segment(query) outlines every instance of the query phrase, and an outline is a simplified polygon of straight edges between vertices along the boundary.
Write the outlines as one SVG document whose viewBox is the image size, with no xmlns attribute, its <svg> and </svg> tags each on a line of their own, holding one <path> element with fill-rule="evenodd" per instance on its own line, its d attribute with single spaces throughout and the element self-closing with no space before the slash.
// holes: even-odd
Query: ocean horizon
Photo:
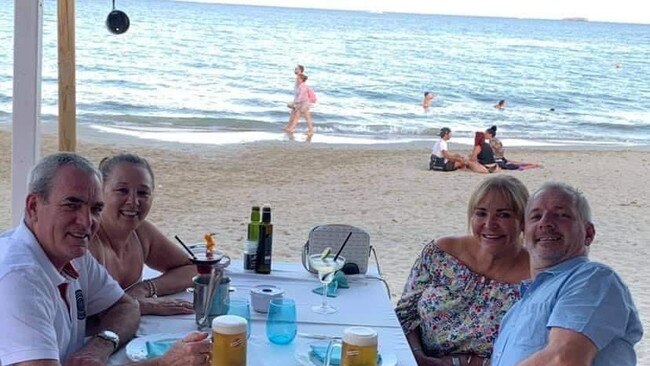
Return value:
<svg viewBox="0 0 650 366">
<path fill-rule="evenodd" d="M 439 127 L 450 127 L 454 132 L 454 141 L 470 141 L 474 132 L 497 124 L 499 136 L 514 146 L 554 146 L 567 145 L 650 146 L 650 25 L 556 20 L 473 17 L 229 5 L 186 1 L 150 0 L 117 3 L 117 7 L 129 15 L 132 27 L 120 37 L 110 34 L 103 25 L 111 4 L 88 0 L 76 1 L 77 122 L 100 133 L 190 143 L 239 143 L 276 139 L 288 117 L 287 103 L 293 98 L 294 65 L 303 64 L 319 99 L 312 111 L 317 134 L 323 136 L 313 142 L 362 144 L 435 140 Z M 45 1 L 43 25 L 42 122 L 56 124 L 57 104 L 56 2 Z M 0 49 L 0 124 L 11 124 L 13 74 L 13 3 L 0 9 L 0 42 L 11 46 Z M 431 108 L 425 111 L 420 104 L 425 90 L 438 94 Z M 501 98 L 507 101 L 504 111 L 492 107 Z"/>
</svg>

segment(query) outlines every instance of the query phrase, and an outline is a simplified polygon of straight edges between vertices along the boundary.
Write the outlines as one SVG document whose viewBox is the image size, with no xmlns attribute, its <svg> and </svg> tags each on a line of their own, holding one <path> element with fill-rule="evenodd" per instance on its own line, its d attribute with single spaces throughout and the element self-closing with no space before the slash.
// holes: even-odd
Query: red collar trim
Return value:
<svg viewBox="0 0 650 366">
<path fill-rule="evenodd" d="M 62 273 L 75 280 L 79 278 L 79 274 L 77 270 L 74 267 L 71 262 L 67 262 L 69 263 L 65 264 L 62 270 Z"/>
</svg>

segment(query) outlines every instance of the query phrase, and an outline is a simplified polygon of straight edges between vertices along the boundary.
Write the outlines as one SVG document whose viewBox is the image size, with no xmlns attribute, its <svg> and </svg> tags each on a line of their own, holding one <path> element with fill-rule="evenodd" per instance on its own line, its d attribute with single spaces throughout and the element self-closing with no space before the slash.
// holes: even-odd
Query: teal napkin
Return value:
<svg viewBox="0 0 650 366">
<path fill-rule="evenodd" d="M 331 282 L 327 287 L 327 296 L 330 297 L 337 297 L 338 295 L 338 288 L 337 283 L 333 282 Z M 317 294 L 322 295 L 323 289 L 322 285 L 318 287 L 311 290 L 313 292 Z"/>
<path fill-rule="evenodd" d="M 311 344 L 310 358 L 313 358 L 317 360 L 322 364 L 324 364 L 326 359 L 328 345 Z M 330 366 L 339 366 L 341 362 L 341 352 L 342 350 L 340 344 L 335 344 L 332 351 L 330 361 Z M 377 358 L 377 365 L 381 365 L 381 357 L 378 353 Z"/>
<path fill-rule="evenodd" d="M 179 340 L 175 339 L 162 339 L 164 340 L 152 341 L 146 341 L 147 359 L 158 357 L 163 355 Z"/>
<path fill-rule="evenodd" d="M 338 288 L 347 288 L 351 287 L 349 286 L 347 278 L 343 272 L 339 270 L 335 272 L 335 276 L 334 277 L 333 282 L 337 282 Z"/>
<path fill-rule="evenodd" d="M 327 297 L 338 297 L 338 288 L 349 288 L 349 284 L 345 275 L 342 271 L 335 271 L 333 280 L 328 284 L 327 291 Z M 313 289 L 312 292 L 322 295 L 322 286 Z"/>
<path fill-rule="evenodd" d="M 328 346 L 310 345 L 311 350 L 310 355 L 317 360 L 322 364 L 324 364 L 326 359 Z M 332 351 L 330 361 L 330 365 L 335 366 L 340 365 L 341 359 L 341 347 L 339 344 L 335 344 Z"/>
</svg>

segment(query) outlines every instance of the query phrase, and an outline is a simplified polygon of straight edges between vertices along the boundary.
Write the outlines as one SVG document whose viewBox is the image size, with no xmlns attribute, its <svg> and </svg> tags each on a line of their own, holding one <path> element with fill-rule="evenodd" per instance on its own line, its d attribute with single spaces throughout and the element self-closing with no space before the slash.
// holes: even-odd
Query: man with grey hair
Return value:
<svg viewBox="0 0 650 366">
<path fill-rule="evenodd" d="M 58 153 L 43 158 L 30 172 L 24 217 L 19 226 L 0 235 L 0 351 L 0 365 L 103 365 L 118 347 L 133 336 L 139 324 L 140 312 L 136 301 L 124 293 L 120 286 L 91 255 L 88 250 L 89 242 L 99 227 L 100 213 L 104 204 L 101 195 L 101 175 L 87 159 L 72 153 Z M 203 339 L 208 335 L 196 333 L 190 335 L 176 346 L 156 365 L 189 364 L 206 364 L 211 346 Z M 98 318 L 97 333 L 86 327 L 86 319 L 91 316 Z M 84 343 L 85 335 L 91 335 L 90 339 Z"/>
<path fill-rule="evenodd" d="M 636 356 L 633 346 L 641 339 L 643 332 L 637 310 L 627 287 L 616 273 L 606 265 L 590 261 L 587 256 L 595 235 L 589 205 L 583 194 L 572 187 L 561 183 L 547 183 L 534 193 L 528 202 L 525 214 L 525 242 L 530 255 L 531 281 L 522 285 L 522 297 L 507 313 L 501 323 L 500 331 L 494 346 L 491 366 L 567 365 L 624 366 L 636 366 Z"/>
</svg>

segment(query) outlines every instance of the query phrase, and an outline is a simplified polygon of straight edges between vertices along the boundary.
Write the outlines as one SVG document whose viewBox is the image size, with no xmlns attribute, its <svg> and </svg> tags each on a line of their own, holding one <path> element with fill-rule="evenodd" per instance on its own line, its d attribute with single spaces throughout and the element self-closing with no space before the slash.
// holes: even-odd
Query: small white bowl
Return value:
<svg viewBox="0 0 650 366">
<path fill-rule="evenodd" d="M 251 303 L 254 310 L 261 313 L 267 313 L 270 301 L 275 298 L 283 298 L 284 290 L 276 286 L 272 285 L 259 285 L 252 288 L 250 292 L 251 296 Z"/>
</svg>

